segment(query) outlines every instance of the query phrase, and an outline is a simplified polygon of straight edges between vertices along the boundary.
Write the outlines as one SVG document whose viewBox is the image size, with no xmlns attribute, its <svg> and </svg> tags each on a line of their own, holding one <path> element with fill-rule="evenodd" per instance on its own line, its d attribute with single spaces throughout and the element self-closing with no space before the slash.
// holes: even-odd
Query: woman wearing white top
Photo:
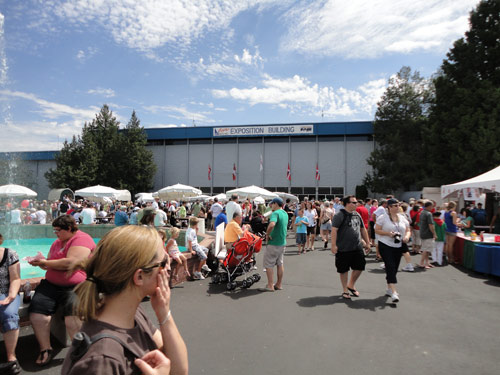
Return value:
<svg viewBox="0 0 500 375">
<path fill-rule="evenodd" d="M 379 216 L 376 221 L 375 232 L 378 236 L 379 250 L 385 265 L 386 277 L 388 289 L 385 294 L 392 298 L 392 302 L 399 302 L 399 297 L 395 285 L 398 282 L 396 276 L 403 251 L 407 248 L 407 243 L 410 241 L 411 231 L 409 223 L 404 214 L 401 214 L 399 210 L 399 202 L 395 199 L 389 199 L 387 213 Z"/>
<path fill-rule="evenodd" d="M 307 238 L 306 242 L 305 251 L 314 251 L 314 244 L 316 233 L 316 222 L 318 217 L 317 212 L 313 207 L 311 202 L 308 201 L 306 204 L 306 209 L 304 213 L 308 220 L 309 224 L 307 230 Z"/>
</svg>

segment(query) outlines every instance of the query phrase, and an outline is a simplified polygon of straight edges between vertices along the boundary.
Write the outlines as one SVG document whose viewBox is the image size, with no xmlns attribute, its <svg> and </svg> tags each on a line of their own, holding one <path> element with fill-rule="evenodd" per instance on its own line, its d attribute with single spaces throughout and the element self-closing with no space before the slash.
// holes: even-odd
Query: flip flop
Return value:
<svg viewBox="0 0 500 375">
<path fill-rule="evenodd" d="M 350 300 L 351 298 L 349 293 L 347 292 L 343 292 L 342 294 L 342 298 L 345 299 L 346 299 Z"/>
<path fill-rule="evenodd" d="M 348 289 L 353 297 L 359 297 L 360 295 L 359 291 L 355 290 L 357 289 L 349 288 L 348 286 L 347 290 Z"/>
<path fill-rule="evenodd" d="M 274 290 L 281 290 L 284 288 L 280 287 L 277 287 L 275 284 L 274 286 Z"/>
<path fill-rule="evenodd" d="M 53 357 L 53 349 L 51 348 L 52 349 L 48 349 L 41 351 L 40 352 L 38 358 L 40 358 L 40 360 L 42 360 L 45 354 L 46 353 L 47 353 L 46 360 L 42 362 L 35 362 L 37 366 L 42 367 L 46 366 L 47 365 L 52 361 Z"/>
</svg>

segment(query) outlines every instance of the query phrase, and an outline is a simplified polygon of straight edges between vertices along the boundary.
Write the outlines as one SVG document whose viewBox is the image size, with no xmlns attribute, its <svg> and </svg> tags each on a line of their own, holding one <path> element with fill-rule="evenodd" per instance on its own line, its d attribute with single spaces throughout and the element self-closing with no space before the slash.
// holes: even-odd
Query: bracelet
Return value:
<svg viewBox="0 0 500 375">
<path fill-rule="evenodd" d="M 161 322 L 159 322 L 159 326 L 161 326 L 165 324 L 169 319 L 170 321 L 171 316 L 171 312 L 170 309 L 167 315 L 163 321 Z"/>
</svg>

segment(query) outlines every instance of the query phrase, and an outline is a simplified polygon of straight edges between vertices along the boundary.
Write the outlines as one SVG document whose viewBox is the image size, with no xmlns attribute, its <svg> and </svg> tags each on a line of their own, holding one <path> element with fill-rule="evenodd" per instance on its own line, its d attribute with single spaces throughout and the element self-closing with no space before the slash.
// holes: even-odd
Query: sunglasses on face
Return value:
<svg viewBox="0 0 500 375">
<path fill-rule="evenodd" d="M 147 267 L 140 268 L 144 271 L 150 271 L 155 268 L 159 267 L 161 271 L 161 269 L 165 268 L 168 262 L 168 257 L 165 257 L 162 261 L 155 264 L 151 266 Z"/>
</svg>

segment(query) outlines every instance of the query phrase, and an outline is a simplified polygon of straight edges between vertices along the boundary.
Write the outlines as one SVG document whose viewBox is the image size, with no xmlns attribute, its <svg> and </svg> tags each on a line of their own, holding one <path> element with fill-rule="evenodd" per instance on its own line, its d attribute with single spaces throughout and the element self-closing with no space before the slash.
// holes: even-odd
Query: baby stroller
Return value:
<svg viewBox="0 0 500 375">
<path fill-rule="evenodd" d="M 262 238 L 246 230 L 239 239 L 233 243 L 226 253 L 222 252 L 218 253 L 218 259 L 222 261 L 217 271 L 212 277 L 212 283 L 217 284 L 226 283 L 226 290 L 233 290 L 237 287 L 248 288 L 254 283 L 260 281 L 261 277 L 258 272 L 239 281 L 234 280 L 241 275 L 246 276 L 253 268 L 255 264 L 254 254 L 260 252 L 262 245 Z"/>
</svg>

